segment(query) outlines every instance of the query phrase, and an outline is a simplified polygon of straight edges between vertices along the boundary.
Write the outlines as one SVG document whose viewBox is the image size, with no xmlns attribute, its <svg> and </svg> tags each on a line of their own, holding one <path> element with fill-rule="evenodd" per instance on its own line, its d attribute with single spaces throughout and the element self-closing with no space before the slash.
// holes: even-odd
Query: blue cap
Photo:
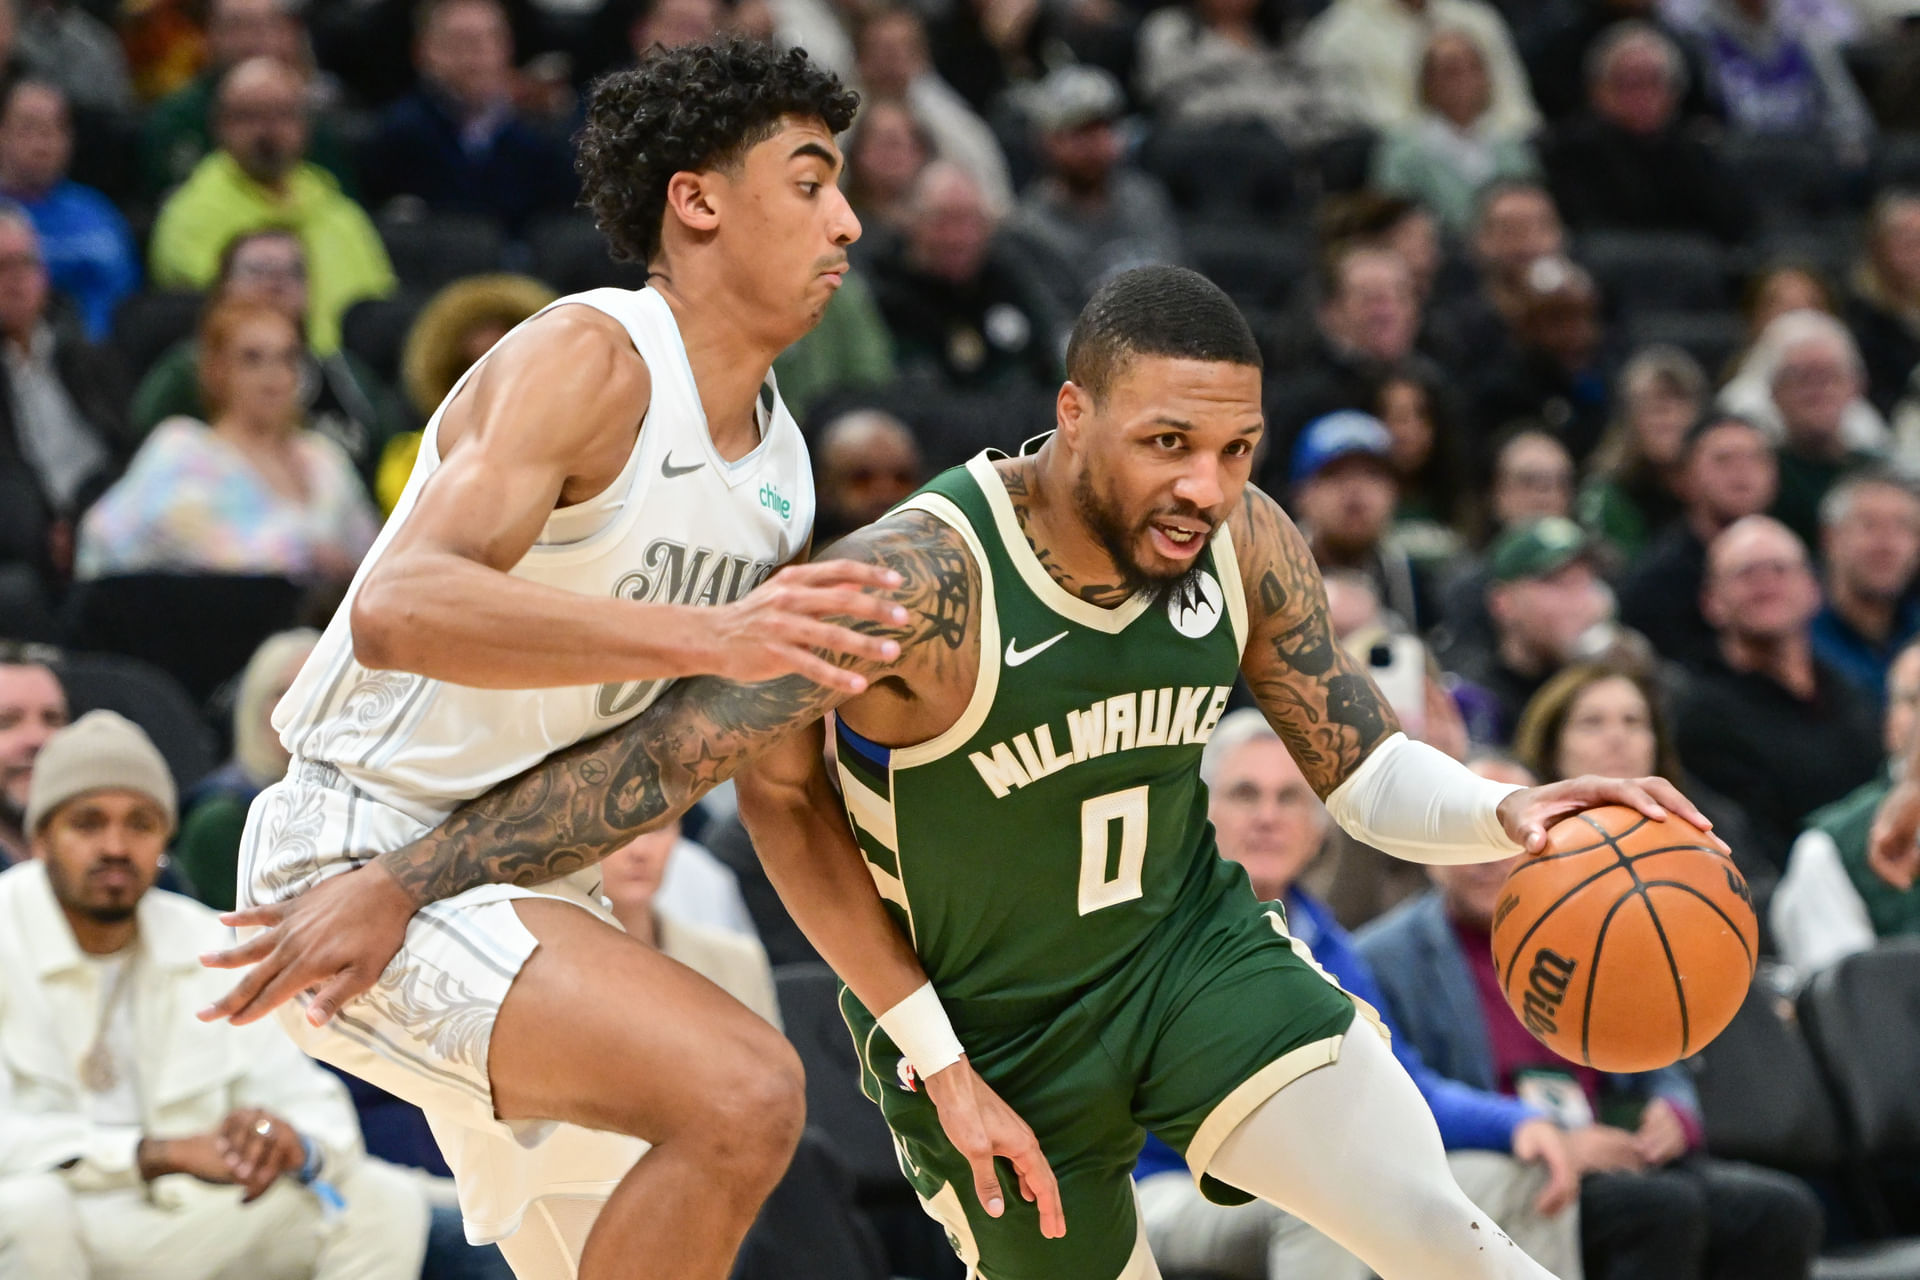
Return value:
<svg viewBox="0 0 1920 1280">
<path fill-rule="evenodd" d="M 1342 410 L 1322 416 L 1306 426 L 1296 442 L 1292 458 L 1291 483 L 1298 485 L 1312 479 L 1334 461 L 1353 454 L 1363 454 L 1388 463 L 1392 438 L 1383 423 L 1373 415 L 1355 410 Z"/>
</svg>

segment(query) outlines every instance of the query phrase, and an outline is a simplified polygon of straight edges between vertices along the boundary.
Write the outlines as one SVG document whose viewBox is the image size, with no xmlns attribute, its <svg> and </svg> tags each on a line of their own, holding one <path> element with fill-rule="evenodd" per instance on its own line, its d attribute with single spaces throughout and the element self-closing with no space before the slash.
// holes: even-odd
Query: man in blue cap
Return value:
<svg viewBox="0 0 1920 1280">
<path fill-rule="evenodd" d="M 1345 409 L 1316 418 L 1301 431 L 1292 454 L 1288 508 L 1307 540 L 1322 573 L 1339 570 L 1360 574 L 1373 583 L 1384 606 L 1414 631 L 1423 631 L 1436 620 L 1429 589 L 1412 560 L 1390 537 L 1399 496 L 1399 480 L 1390 460 L 1390 433 L 1375 416 Z"/>
</svg>

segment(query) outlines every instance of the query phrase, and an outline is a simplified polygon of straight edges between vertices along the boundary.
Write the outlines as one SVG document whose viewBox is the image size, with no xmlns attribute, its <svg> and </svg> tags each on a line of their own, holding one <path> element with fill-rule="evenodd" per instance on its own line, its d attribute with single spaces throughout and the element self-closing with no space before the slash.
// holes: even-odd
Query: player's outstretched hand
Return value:
<svg viewBox="0 0 1920 1280">
<path fill-rule="evenodd" d="M 1920 804 L 1920 785 L 1909 779 L 1902 779 L 1884 798 L 1872 824 L 1869 843 L 1869 865 L 1879 877 L 1894 887 L 1903 891 L 1912 888 L 1920 874 Z"/>
<path fill-rule="evenodd" d="M 866 677 L 837 665 L 834 658 L 889 664 L 899 656 L 899 642 L 859 631 L 840 620 L 898 626 L 908 621 L 908 611 L 885 596 L 904 581 L 896 571 L 848 560 L 830 560 L 785 567 L 734 604 L 696 611 L 711 631 L 708 641 L 712 673 L 739 682 L 754 683 L 796 674 L 824 687 L 859 693 L 866 688 Z"/>
<path fill-rule="evenodd" d="M 230 949 L 200 956 L 206 967 L 229 969 L 254 966 L 224 998 L 196 1014 L 203 1022 L 226 1018 L 239 1025 L 255 1021 L 300 992 L 317 991 L 306 1011 L 309 1023 L 322 1026 L 347 1002 L 370 989 L 401 946 L 416 904 L 376 861 L 324 880 L 304 893 L 283 902 L 228 912 L 219 918 L 229 926 L 261 928 L 260 933 Z"/>
<path fill-rule="evenodd" d="M 1548 848 L 1546 831 L 1561 820 L 1587 810 L 1607 805 L 1624 805 L 1657 822 L 1675 814 L 1700 830 L 1721 852 L 1732 852 L 1712 831 L 1712 823 L 1665 778 L 1655 777 L 1622 779 L 1586 775 L 1513 792 L 1499 803 L 1497 814 L 1507 834 L 1529 854 L 1540 854 Z"/>
<path fill-rule="evenodd" d="M 1022 1197 L 1038 1207 L 1042 1236 L 1061 1239 L 1067 1229 L 1056 1180 L 1032 1129 L 997 1095 L 964 1058 L 923 1081 L 948 1138 L 972 1166 L 976 1196 L 989 1217 L 999 1218 L 1004 1211 L 1003 1193 L 995 1165 L 995 1157 L 1005 1158 L 1014 1168 Z"/>
</svg>

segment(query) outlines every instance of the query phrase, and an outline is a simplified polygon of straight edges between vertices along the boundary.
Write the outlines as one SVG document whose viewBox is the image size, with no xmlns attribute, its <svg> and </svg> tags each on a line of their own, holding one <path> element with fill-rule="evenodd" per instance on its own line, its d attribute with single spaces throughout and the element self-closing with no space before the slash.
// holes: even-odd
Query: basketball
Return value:
<svg viewBox="0 0 1920 1280">
<path fill-rule="evenodd" d="M 1523 859 L 1506 878 L 1493 916 L 1492 945 L 1497 975 L 1508 1004 L 1533 1036 L 1569 1060 L 1606 1072 L 1639 1072 L 1667 1066 L 1701 1049 L 1727 1026 L 1742 1003 L 1755 969 L 1757 924 L 1746 882 L 1730 858 L 1708 843 L 1698 829 L 1676 815 L 1656 822 L 1625 806 L 1604 806 L 1561 821 L 1548 831 L 1549 850 Z"/>
</svg>

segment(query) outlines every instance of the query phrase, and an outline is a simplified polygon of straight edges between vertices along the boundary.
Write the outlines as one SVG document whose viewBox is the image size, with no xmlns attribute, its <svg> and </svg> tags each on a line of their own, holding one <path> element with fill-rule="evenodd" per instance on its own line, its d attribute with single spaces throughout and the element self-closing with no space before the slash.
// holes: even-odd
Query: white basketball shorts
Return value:
<svg viewBox="0 0 1920 1280">
<path fill-rule="evenodd" d="M 511 905 L 518 898 L 546 896 L 569 901 L 613 924 L 600 906 L 564 880 L 535 890 L 489 885 L 425 907 L 411 920 L 404 944 L 372 990 L 349 1003 L 323 1028 L 307 1023 L 304 997 L 279 1009 L 281 1024 L 304 1051 L 422 1108 L 456 1180 L 468 1240 L 477 1244 L 499 1240 L 516 1232 L 529 1203 L 545 1197 L 605 1199 L 647 1147 L 639 1139 L 553 1122 L 507 1124 L 495 1115 L 487 1066 L 493 1025 L 508 989 L 538 944 Z M 262 792 L 252 805 L 241 844 L 238 881 L 241 905 L 278 901 L 422 835 L 428 826 L 366 795 L 329 765 L 296 760 L 286 779 Z"/>
</svg>

